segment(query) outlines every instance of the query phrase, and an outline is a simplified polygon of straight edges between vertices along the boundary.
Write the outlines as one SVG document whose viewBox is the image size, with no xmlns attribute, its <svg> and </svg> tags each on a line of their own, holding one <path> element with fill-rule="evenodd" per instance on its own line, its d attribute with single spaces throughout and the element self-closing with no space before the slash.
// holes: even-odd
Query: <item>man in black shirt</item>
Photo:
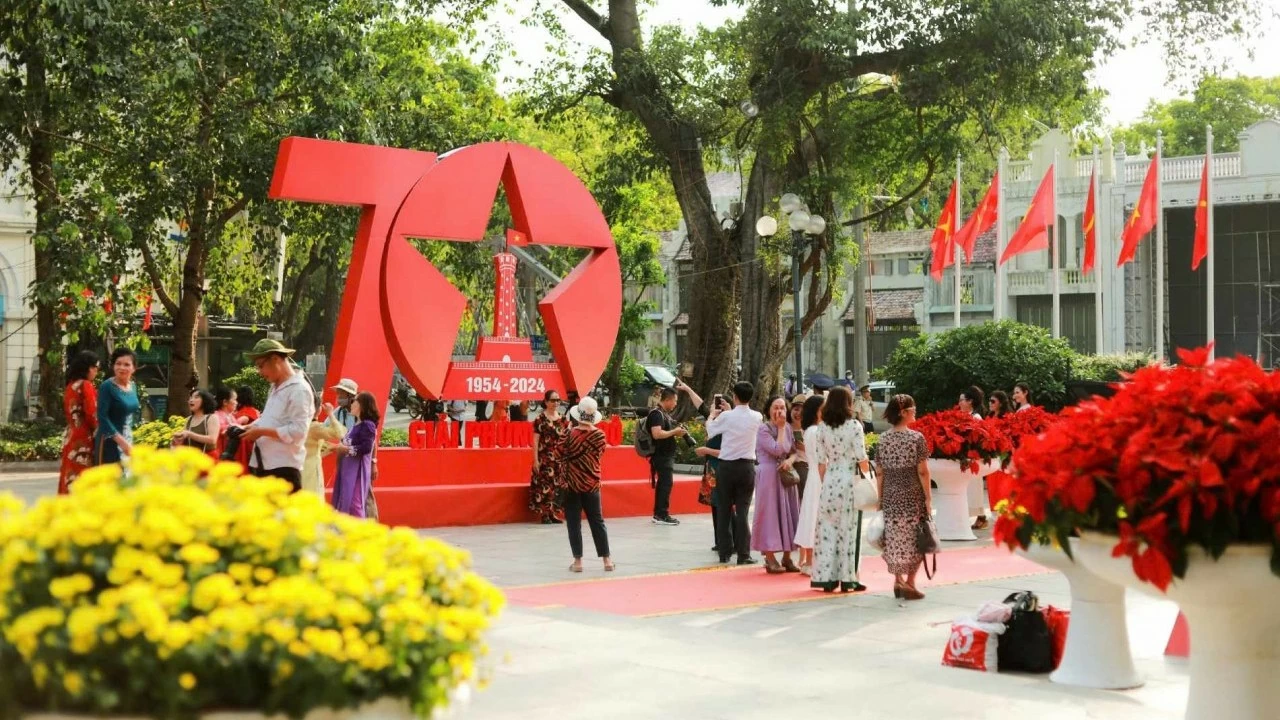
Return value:
<svg viewBox="0 0 1280 720">
<path fill-rule="evenodd" d="M 700 404 L 701 400 L 678 378 L 673 387 L 665 387 L 661 389 L 659 403 L 647 416 L 646 426 L 654 440 L 654 454 L 650 457 L 651 479 L 655 489 L 655 497 L 652 524 L 679 526 L 679 521 L 671 516 L 669 510 L 670 498 L 674 482 L 674 462 L 677 449 L 677 439 L 688 436 L 687 430 L 677 425 L 671 416 L 678 403 L 678 390 L 688 391 L 692 403 Z"/>
</svg>

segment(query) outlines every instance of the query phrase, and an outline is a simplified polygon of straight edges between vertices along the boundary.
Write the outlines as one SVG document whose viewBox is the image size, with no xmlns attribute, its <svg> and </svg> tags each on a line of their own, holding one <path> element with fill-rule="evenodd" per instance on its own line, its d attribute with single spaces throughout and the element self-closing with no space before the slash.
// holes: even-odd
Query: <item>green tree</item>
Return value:
<svg viewBox="0 0 1280 720">
<path fill-rule="evenodd" d="M 835 297 L 848 244 L 835 229 L 869 219 L 849 217 L 843 207 L 885 186 L 908 202 L 965 146 L 961 130 L 969 120 L 988 128 L 1087 91 L 1086 76 L 1096 57 L 1115 47 L 1120 30 L 1133 18 L 1148 18 L 1173 50 L 1192 37 L 1206 38 L 1242 28 L 1235 20 L 1263 7 L 1259 0 L 1059 0 L 867 1 L 841 4 L 811 0 L 739 0 L 740 16 L 722 27 L 687 33 L 672 27 L 645 28 L 637 0 L 584 1 L 536 2 L 532 19 L 551 30 L 560 49 L 574 46 L 567 15 L 606 49 L 586 52 L 584 65 L 558 57 L 539 78 L 549 107 L 565 106 L 584 96 L 598 96 L 638 122 L 668 173 L 687 225 L 698 281 L 691 290 L 690 344 L 696 387 L 728 387 L 742 331 L 743 373 L 767 392 L 777 387 L 779 365 L 790 350 L 792 333 L 779 327 L 778 310 L 791 285 L 781 259 L 790 249 L 786 240 L 765 241 L 754 231 L 755 219 L 771 210 L 782 191 L 799 192 L 811 209 L 831 220 L 831 230 L 806 247 L 800 259 L 808 293 L 800 328 L 807 333 Z M 729 223 L 715 212 L 707 179 L 710 168 L 740 165 L 745 178 L 740 217 Z"/>
<path fill-rule="evenodd" d="M 1260 120 L 1280 117 L 1280 77 L 1245 77 L 1227 78 L 1207 75 L 1200 80 L 1191 96 L 1164 102 L 1151 102 L 1141 118 L 1130 125 L 1116 129 L 1113 133 L 1114 140 L 1125 142 L 1130 152 L 1136 151 L 1144 141 L 1153 147 L 1158 130 L 1164 133 L 1165 156 L 1196 155 L 1205 153 L 1206 125 L 1213 125 L 1216 152 L 1234 152 L 1239 150 L 1239 133 Z"/>
</svg>

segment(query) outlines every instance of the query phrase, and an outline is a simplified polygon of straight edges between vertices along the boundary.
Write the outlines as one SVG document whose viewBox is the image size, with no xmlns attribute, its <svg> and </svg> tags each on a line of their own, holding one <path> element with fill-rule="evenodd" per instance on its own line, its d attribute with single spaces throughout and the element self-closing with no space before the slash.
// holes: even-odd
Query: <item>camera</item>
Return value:
<svg viewBox="0 0 1280 720">
<path fill-rule="evenodd" d="M 690 434 L 686 434 L 680 437 L 680 439 L 684 444 L 688 448 L 694 448 L 697 444 L 695 438 Z M 689 428 L 685 428 L 686 432 Z"/>
<path fill-rule="evenodd" d="M 246 429 L 244 426 L 237 425 L 233 425 L 225 431 L 226 440 L 223 451 L 220 456 L 220 460 L 235 460 L 238 455 L 243 435 Z"/>
</svg>

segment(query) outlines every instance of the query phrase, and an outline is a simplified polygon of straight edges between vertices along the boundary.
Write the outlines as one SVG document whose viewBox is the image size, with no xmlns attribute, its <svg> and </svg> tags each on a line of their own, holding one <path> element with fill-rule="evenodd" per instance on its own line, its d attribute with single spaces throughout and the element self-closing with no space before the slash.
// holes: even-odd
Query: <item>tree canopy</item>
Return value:
<svg viewBox="0 0 1280 720">
<path fill-rule="evenodd" d="M 1200 80 L 1191 95 L 1165 102 L 1152 102 L 1139 120 L 1113 133 L 1113 140 L 1125 142 L 1130 152 L 1136 151 L 1142 143 L 1153 144 L 1157 132 L 1163 132 L 1166 156 L 1196 155 L 1205 153 L 1206 125 L 1213 125 L 1216 152 L 1233 152 L 1239 150 L 1239 133 L 1258 121 L 1265 119 L 1280 119 L 1280 77 L 1247 77 L 1225 78 L 1208 75 Z"/>
</svg>

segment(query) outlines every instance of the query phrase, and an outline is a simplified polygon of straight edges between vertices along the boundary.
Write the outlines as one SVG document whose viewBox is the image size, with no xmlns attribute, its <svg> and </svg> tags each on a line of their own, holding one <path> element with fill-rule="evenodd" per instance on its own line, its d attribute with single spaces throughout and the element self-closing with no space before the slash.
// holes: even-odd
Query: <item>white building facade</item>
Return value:
<svg viewBox="0 0 1280 720">
<path fill-rule="evenodd" d="M 10 170 L 0 177 L 0 403 L 0 423 L 9 419 L 12 408 L 28 406 L 28 397 L 35 399 L 31 392 L 32 374 L 38 364 L 38 339 L 34 310 L 27 301 L 26 296 L 35 272 L 35 255 L 31 237 L 35 228 L 34 205 L 19 183 L 16 170 Z"/>
</svg>

